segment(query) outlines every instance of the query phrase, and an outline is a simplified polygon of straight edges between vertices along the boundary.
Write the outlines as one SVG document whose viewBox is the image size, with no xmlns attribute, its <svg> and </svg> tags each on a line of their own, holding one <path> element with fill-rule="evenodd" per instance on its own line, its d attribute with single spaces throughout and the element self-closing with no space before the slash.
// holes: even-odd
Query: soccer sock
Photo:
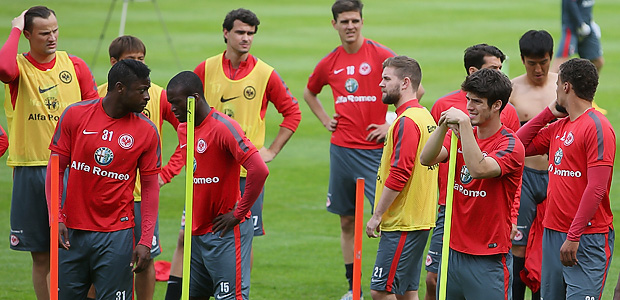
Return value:
<svg viewBox="0 0 620 300">
<path fill-rule="evenodd" d="M 353 263 L 349 264 L 345 264 L 346 273 L 345 275 L 348 281 L 349 285 L 349 290 L 352 290 L 353 284 Z"/>
<path fill-rule="evenodd" d="M 167 289 L 166 291 L 165 300 L 180 300 L 180 299 L 182 295 L 182 278 L 171 275 L 170 274 L 168 281 Z"/>
<path fill-rule="evenodd" d="M 530 299 L 535 300 L 541 299 L 540 289 L 536 292 L 532 292 L 532 298 Z"/>
<path fill-rule="evenodd" d="M 524 298 L 526 286 L 522 280 L 521 281 L 520 273 L 524 268 L 525 258 L 521 257 L 513 256 L 513 276 L 512 291 L 513 295 L 512 300 L 523 300 Z"/>
</svg>

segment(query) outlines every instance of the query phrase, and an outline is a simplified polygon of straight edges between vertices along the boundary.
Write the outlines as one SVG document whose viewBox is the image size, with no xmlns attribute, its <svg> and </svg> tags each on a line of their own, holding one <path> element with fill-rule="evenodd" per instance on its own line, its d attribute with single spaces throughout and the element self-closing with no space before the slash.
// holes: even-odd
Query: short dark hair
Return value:
<svg viewBox="0 0 620 300">
<path fill-rule="evenodd" d="M 337 22 L 337 18 L 340 13 L 354 11 L 359 12 L 361 18 L 362 14 L 363 4 L 360 0 L 336 0 L 331 9 L 332 10 L 333 18 Z"/>
<path fill-rule="evenodd" d="M 577 58 L 573 58 L 560 65 L 559 70 L 559 78 L 561 83 L 567 82 L 571 84 L 575 93 L 578 97 L 589 101 L 593 101 L 594 97 L 599 81 L 598 71 L 593 63 L 586 59 Z"/>
<path fill-rule="evenodd" d="M 413 89 L 417 90 L 419 85 L 421 81 L 422 75 L 421 69 L 419 63 L 415 59 L 405 56 L 396 56 L 387 58 L 383 63 L 383 68 L 394 67 L 396 74 L 400 79 L 404 79 L 406 77 L 410 78 Z"/>
<path fill-rule="evenodd" d="M 228 30 L 226 31 L 231 31 L 234 26 L 234 20 L 238 20 L 251 26 L 255 26 L 255 33 L 257 33 L 260 22 L 256 14 L 249 10 L 242 8 L 230 11 L 226 16 L 222 25 L 223 29 Z M 224 37 L 225 44 L 228 40 Z"/>
<path fill-rule="evenodd" d="M 491 69 L 481 69 L 468 76 L 463 83 L 461 87 L 463 91 L 472 93 L 479 97 L 487 99 L 488 106 L 491 107 L 497 100 L 501 100 L 502 104 L 500 111 L 501 112 L 508 102 L 512 89 L 511 81 L 505 74 L 500 71 Z"/>
<path fill-rule="evenodd" d="M 197 94 L 204 98 L 204 89 L 203 84 L 199 77 L 194 72 L 190 71 L 182 71 L 173 77 L 169 82 L 166 89 L 169 90 L 177 89 L 181 89 L 180 92 L 187 95 Z"/>
<path fill-rule="evenodd" d="M 27 12 L 25 13 L 24 18 L 24 31 L 29 31 L 29 33 L 32 29 L 33 23 L 33 19 L 38 17 L 41 18 L 45 19 L 49 18 L 52 13 L 55 17 L 55 12 L 47 7 L 45 6 L 34 6 L 30 8 L 29 8 Z"/>
<path fill-rule="evenodd" d="M 545 57 L 545 54 L 549 54 L 549 58 L 553 58 L 553 38 L 547 31 L 543 30 L 530 30 L 523 34 L 519 41 L 520 54 L 522 59 L 526 57 L 541 58 Z"/>
<path fill-rule="evenodd" d="M 116 83 L 119 82 L 126 86 L 130 86 L 134 82 L 141 79 L 145 79 L 149 77 L 150 73 L 150 69 L 143 63 L 139 61 L 131 59 L 123 59 L 113 65 L 108 74 L 108 92 L 112 91 Z"/>
<path fill-rule="evenodd" d="M 146 55 L 146 48 L 143 42 L 138 38 L 133 36 L 127 35 L 122 36 L 118 37 L 112 41 L 109 47 L 109 57 L 119 60 L 121 56 L 125 53 L 131 53 L 140 52 Z"/>
<path fill-rule="evenodd" d="M 481 69 L 485 62 L 483 57 L 490 56 L 498 57 L 503 64 L 506 57 L 500 49 L 494 46 L 482 43 L 467 48 L 464 53 L 464 65 L 467 73 L 469 73 L 469 68 L 473 66 L 478 69 Z"/>
</svg>

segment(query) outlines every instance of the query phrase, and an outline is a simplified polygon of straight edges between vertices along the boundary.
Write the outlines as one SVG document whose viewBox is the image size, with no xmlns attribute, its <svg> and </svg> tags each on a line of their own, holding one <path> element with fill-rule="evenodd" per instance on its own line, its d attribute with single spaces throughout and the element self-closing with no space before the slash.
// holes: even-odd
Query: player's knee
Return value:
<svg viewBox="0 0 620 300">
<path fill-rule="evenodd" d="M 31 256 L 33 261 L 33 265 L 38 266 L 47 266 L 49 269 L 49 265 L 50 259 L 49 252 L 31 252 Z"/>
<path fill-rule="evenodd" d="M 184 230 L 180 230 L 180 232 L 177 242 L 177 248 L 183 248 L 184 246 Z"/>
<path fill-rule="evenodd" d="M 513 245 L 512 249 L 511 250 L 513 255 L 517 257 L 525 257 L 526 247 L 527 246 L 517 245 Z"/>
<path fill-rule="evenodd" d="M 427 272 L 426 281 L 426 283 L 427 291 L 434 290 L 436 289 L 437 283 L 437 277 L 438 277 L 437 273 L 429 272 Z"/>
<path fill-rule="evenodd" d="M 355 217 L 353 216 L 342 216 L 340 217 L 341 223 L 341 231 L 347 233 L 354 232 L 355 227 Z"/>
<path fill-rule="evenodd" d="M 387 293 L 383 291 L 380 291 L 371 289 L 371 296 L 373 300 L 382 299 L 384 298 Z"/>
</svg>

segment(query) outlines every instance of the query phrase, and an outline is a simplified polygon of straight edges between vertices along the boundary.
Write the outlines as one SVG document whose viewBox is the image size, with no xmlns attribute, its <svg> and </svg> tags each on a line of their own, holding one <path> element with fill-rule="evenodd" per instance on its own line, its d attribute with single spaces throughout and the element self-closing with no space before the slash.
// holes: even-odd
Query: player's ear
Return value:
<svg viewBox="0 0 620 300">
<path fill-rule="evenodd" d="M 23 32 L 25 38 L 29 40 L 31 36 L 31 34 L 28 30 L 24 29 Z"/>
<path fill-rule="evenodd" d="M 500 100 L 496 100 L 491 107 L 492 110 L 494 111 L 498 111 L 500 110 L 502 105 L 502 101 Z"/>
<path fill-rule="evenodd" d="M 332 19 L 331 22 L 331 23 L 334 28 L 335 30 L 336 28 L 336 22 L 337 24 L 336 20 Z"/>
<path fill-rule="evenodd" d="M 112 66 L 118 62 L 118 60 L 116 58 L 112 57 L 110 57 L 110 62 L 111 66 Z"/>
<path fill-rule="evenodd" d="M 114 88 L 118 94 L 123 94 L 125 90 L 125 85 L 121 82 L 119 81 L 114 84 Z"/>
</svg>

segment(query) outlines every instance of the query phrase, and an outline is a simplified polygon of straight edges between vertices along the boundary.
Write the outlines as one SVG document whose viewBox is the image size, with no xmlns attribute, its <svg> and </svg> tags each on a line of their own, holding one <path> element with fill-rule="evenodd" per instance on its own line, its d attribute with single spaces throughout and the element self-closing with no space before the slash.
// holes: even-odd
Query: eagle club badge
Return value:
<svg viewBox="0 0 620 300">
<path fill-rule="evenodd" d="M 199 153 L 203 153 L 205 152 L 207 147 L 207 143 L 202 139 L 199 139 L 197 143 L 196 151 Z"/>
<path fill-rule="evenodd" d="M 119 137 L 118 142 L 119 146 L 127 150 L 131 148 L 134 144 L 134 138 L 129 134 L 123 134 Z"/>
</svg>

